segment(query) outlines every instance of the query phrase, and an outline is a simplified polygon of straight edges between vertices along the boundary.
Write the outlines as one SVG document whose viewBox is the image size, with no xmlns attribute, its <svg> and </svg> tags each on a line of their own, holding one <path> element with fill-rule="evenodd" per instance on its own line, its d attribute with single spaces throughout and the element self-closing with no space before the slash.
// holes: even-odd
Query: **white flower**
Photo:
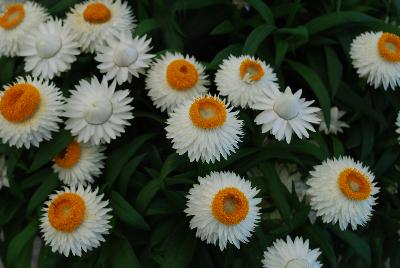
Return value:
<svg viewBox="0 0 400 268">
<path fill-rule="evenodd" d="M 236 107 L 246 108 L 253 105 L 264 91 L 278 90 L 277 78 L 271 67 L 262 61 L 253 57 L 244 55 L 239 57 L 231 56 L 227 59 L 224 60 L 216 74 L 215 81 L 220 95 L 227 96 L 229 101 Z"/>
<path fill-rule="evenodd" d="M 285 164 L 281 163 L 275 165 L 275 168 L 277 172 L 280 179 L 291 194 L 292 192 L 292 184 L 294 185 L 295 191 L 297 195 L 299 200 L 303 200 L 305 196 L 307 188 L 306 184 L 301 180 L 301 174 L 298 172 L 297 167 L 295 164 Z"/>
<path fill-rule="evenodd" d="M 105 73 L 106 78 L 109 80 L 115 79 L 119 85 L 127 81 L 131 84 L 132 76 L 139 77 L 139 74 L 145 74 L 145 69 L 149 67 L 151 60 L 155 55 L 147 54 L 151 49 L 150 43 L 151 39 L 146 40 L 146 36 L 140 38 L 138 37 L 132 38 L 132 34 L 129 32 L 119 34 L 118 39 L 114 38 L 107 39 L 107 45 L 99 48 L 95 60 L 101 63 L 97 66 L 101 73 Z"/>
<path fill-rule="evenodd" d="M 248 11 L 250 10 L 250 6 L 248 2 L 245 0 L 232 0 L 232 4 L 236 6 L 236 8 L 240 10 L 240 9 L 245 8 L 247 12 Z"/>
<path fill-rule="evenodd" d="M 317 249 L 310 249 L 309 244 L 309 240 L 303 241 L 303 237 L 296 237 L 294 241 L 287 235 L 286 241 L 279 239 L 274 241 L 273 246 L 267 248 L 267 249 L 264 253 L 264 258 L 262 262 L 264 268 L 318 268 L 322 267 L 321 263 L 317 260 L 321 252 Z"/>
<path fill-rule="evenodd" d="M 396 132 L 396 133 L 400 134 L 400 111 L 399 111 L 396 121 L 396 123 L 395 123 L 397 127 Z M 400 137 L 398 137 L 399 143 L 400 141 Z"/>
<path fill-rule="evenodd" d="M 190 161 L 216 162 L 220 160 L 221 156 L 225 159 L 238 148 L 238 144 L 243 133 L 242 129 L 243 121 L 237 118 L 238 111 L 233 112 L 231 107 L 227 106 L 224 101 L 216 97 L 207 95 L 198 97 L 195 99 L 187 101 L 172 112 L 167 122 L 167 138 L 172 140 L 173 146 L 179 155 L 187 153 Z"/>
<path fill-rule="evenodd" d="M 103 46 L 107 40 L 116 36 L 121 32 L 132 31 L 136 25 L 132 10 L 128 5 L 127 2 L 121 2 L 121 0 L 90 0 L 75 5 L 67 15 L 66 21 L 66 25 L 70 26 L 73 31 L 77 34 L 77 40 L 79 43 L 83 52 L 88 52 L 93 53 L 99 46 Z"/>
<path fill-rule="evenodd" d="M 310 172 L 311 178 L 308 179 L 307 183 L 310 187 L 307 192 L 311 199 L 310 204 L 312 208 L 317 211 L 317 216 L 321 217 L 324 223 L 332 223 L 334 224 L 338 222 L 341 230 L 345 230 L 350 223 L 353 230 L 357 229 L 358 225 L 365 225 L 371 216 L 372 212 L 372 206 L 376 204 L 376 195 L 379 191 L 374 180 L 374 175 L 370 172 L 368 167 L 364 167 L 360 162 L 355 162 L 351 157 L 341 157 L 337 159 L 328 159 L 320 165 L 314 167 L 314 170 Z"/>
<path fill-rule="evenodd" d="M 216 245 L 218 244 L 221 251 L 226 248 L 228 242 L 240 249 L 240 242 L 247 243 L 260 219 L 259 207 L 257 205 L 261 202 L 261 198 L 254 198 L 259 191 L 255 188 L 252 188 L 250 182 L 231 172 L 213 172 L 205 177 L 198 177 L 199 183 L 194 185 L 189 191 L 187 205 L 185 212 L 188 216 L 192 216 L 190 223 L 190 229 L 196 229 L 196 236 L 207 242 Z"/>
<path fill-rule="evenodd" d="M 68 118 L 66 122 L 66 129 L 70 130 L 73 135 L 77 137 L 77 142 L 90 142 L 98 146 L 101 143 L 110 143 L 112 139 L 115 139 L 125 132 L 125 127 L 131 124 L 127 121 L 133 118 L 132 112 L 133 108 L 130 104 L 134 98 L 129 97 L 129 90 L 115 90 L 116 86 L 115 81 L 109 86 L 104 76 L 101 84 L 95 75 L 90 81 L 81 80 L 79 85 L 75 86 L 76 90 L 72 90 L 70 98 L 67 100 L 65 116 Z"/>
<path fill-rule="evenodd" d="M 0 190 L 3 187 L 10 187 L 10 186 L 7 174 L 7 168 L 5 158 L 4 156 L 0 156 Z"/>
<path fill-rule="evenodd" d="M 61 181 L 65 184 L 73 186 L 81 184 L 84 186 L 95 181 L 92 179 L 97 177 L 101 174 L 101 170 L 104 166 L 103 160 L 106 158 L 103 152 L 106 147 L 81 143 L 74 140 L 60 153 L 54 158 L 53 170 L 57 173 Z"/>
<path fill-rule="evenodd" d="M 386 91 L 388 87 L 394 90 L 398 86 L 400 85 L 400 37 L 392 33 L 380 32 L 367 32 L 358 36 L 351 42 L 350 55 L 353 61 L 353 65 L 360 77 L 367 77 L 367 83 L 375 88 L 379 88 L 382 84 Z"/>
<path fill-rule="evenodd" d="M 73 32 L 58 19 L 51 19 L 46 22 L 41 24 L 36 28 L 28 33 L 27 34 L 25 40 L 20 49 L 19 56 L 25 57 L 25 64 L 24 68 L 26 72 L 32 72 L 33 76 L 51 79 L 70 69 L 73 62 L 76 61 L 76 55 L 79 55 L 79 44 L 75 42 Z"/>
<path fill-rule="evenodd" d="M 47 19 L 48 15 L 44 8 L 35 2 L 29 1 L 25 3 L 16 3 L 7 5 L 7 6 L 4 12 L 0 13 L 0 56 L 4 55 L 10 57 L 17 56 L 20 50 L 20 45 L 24 42 L 26 35 Z"/>
<path fill-rule="evenodd" d="M 43 214 L 40 219 L 40 227 L 45 244 L 51 246 L 52 252 L 58 252 L 68 257 L 70 253 L 77 256 L 81 256 L 83 252 L 86 252 L 98 247 L 100 243 L 105 241 L 103 236 L 109 233 L 110 226 L 109 222 L 112 217 L 110 214 L 109 201 L 102 201 L 104 194 L 98 195 L 98 189 L 92 191 L 90 187 L 84 188 L 81 184 L 77 188 L 73 187 L 63 187 L 65 189 L 49 196 L 49 201 L 46 201 L 43 210 Z"/>
<path fill-rule="evenodd" d="M 314 107 L 308 107 L 315 101 L 305 101 L 305 99 L 301 97 L 302 90 L 298 90 L 294 95 L 291 90 L 288 86 L 284 93 L 275 88 L 269 91 L 263 91 L 264 96 L 260 97 L 253 106 L 254 109 L 263 111 L 254 119 L 255 123 L 262 126 L 262 133 L 271 132 L 277 140 L 282 140 L 285 138 L 287 143 L 290 143 L 293 132 L 301 139 L 303 136 L 307 138 L 310 137 L 307 130 L 315 132 L 315 130 L 311 123 L 317 124 L 320 122 L 317 113 L 321 109 Z"/>
<path fill-rule="evenodd" d="M 196 61 L 194 57 L 184 56 L 178 52 L 173 54 L 168 52 L 167 53 L 154 61 L 151 67 L 148 71 L 146 81 L 146 87 L 149 96 L 152 100 L 154 105 L 162 111 L 172 112 L 177 107 L 181 104 L 198 96 L 207 93 L 207 88 L 204 86 L 208 85 L 207 76 L 205 73 L 205 67 Z"/>
<path fill-rule="evenodd" d="M 346 128 L 350 127 L 348 124 L 340 120 L 343 115 L 344 117 L 345 113 L 344 111 L 340 111 L 337 107 L 331 107 L 330 113 L 331 117 L 331 119 L 329 129 L 327 126 L 325 120 L 324 122 L 324 117 L 322 113 L 318 113 L 321 120 L 320 124 L 319 129 L 320 132 L 324 132 L 325 134 L 329 134 L 331 133 L 337 135 L 335 134 L 341 133 L 343 132 L 342 128 Z"/>
<path fill-rule="evenodd" d="M 62 121 L 60 117 L 63 111 L 64 100 L 61 91 L 52 83 L 46 80 L 28 77 L 18 77 L 15 84 L 4 86 L 4 91 L 0 92 L 0 133 L 3 143 L 7 143 L 11 146 L 15 145 L 18 149 L 23 146 L 28 149 L 32 146 L 38 147 L 40 142 L 44 140 L 50 140 L 52 135 L 51 132 L 58 131 L 58 123 Z"/>
</svg>

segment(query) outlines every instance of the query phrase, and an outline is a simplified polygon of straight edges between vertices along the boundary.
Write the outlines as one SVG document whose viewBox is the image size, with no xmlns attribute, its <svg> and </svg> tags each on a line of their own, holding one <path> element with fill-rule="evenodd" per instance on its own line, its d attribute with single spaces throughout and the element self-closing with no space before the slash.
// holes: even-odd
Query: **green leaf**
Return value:
<svg viewBox="0 0 400 268">
<path fill-rule="evenodd" d="M 242 44 L 234 44 L 230 45 L 219 52 L 217 54 L 213 59 L 207 66 L 208 69 L 217 69 L 218 65 L 220 65 L 223 61 L 223 60 L 228 58 L 230 55 L 237 56 L 241 55 L 243 46 Z"/>
<path fill-rule="evenodd" d="M 384 174 L 390 167 L 392 167 L 398 158 L 400 153 L 399 151 L 393 148 L 390 148 L 385 151 L 384 152 L 377 162 L 374 168 L 374 173 L 376 176 L 380 176 Z"/>
<path fill-rule="evenodd" d="M 15 58 L 11 58 L 1 57 L 0 60 L 1 71 L 0 72 L 0 85 L 4 85 L 9 83 L 12 81 L 14 74 L 15 63 L 16 59 Z"/>
<path fill-rule="evenodd" d="M 112 254 L 111 267 L 116 268 L 126 267 L 133 268 L 140 268 L 141 266 L 137 257 L 132 247 L 127 238 L 122 235 L 123 234 L 118 233 L 116 238 L 113 239 L 112 244 Z"/>
<path fill-rule="evenodd" d="M 323 236 L 323 231 L 320 227 L 316 225 L 311 225 L 313 226 L 306 225 L 304 228 L 305 233 L 308 238 L 318 246 L 321 250 L 323 255 L 328 259 L 330 267 L 335 268 L 337 268 L 337 262 L 335 253 L 331 242 L 330 243 L 324 235 Z"/>
<path fill-rule="evenodd" d="M 147 183 L 140 191 L 136 200 L 136 205 L 140 211 L 145 211 L 147 207 L 156 194 L 160 189 L 163 184 L 162 180 L 158 180 L 154 179 Z"/>
<path fill-rule="evenodd" d="M 270 25 L 274 25 L 274 21 L 273 14 L 270 9 L 263 1 L 259 0 L 248 0 L 247 2 L 258 12 L 265 21 L 266 23 Z"/>
<path fill-rule="evenodd" d="M 160 24 L 159 21 L 153 18 L 149 19 L 147 19 L 140 22 L 134 32 L 134 35 L 137 36 L 141 36 L 145 34 L 147 34 L 153 30 L 160 28 Z"/>
<path fill-rule="evenodd" d="M 225 20 L 219 24 L 211 31 L 211 35 L 218 35 L 230 33 L 234 31 L 234 27 L 230 20 Z"/>
<path fill-rule="evenodd" d="M 265 24 L 257 27 L 251 32 L 247 38 L 243 48 L 243 54 L 248 54 L 253 55 L 256 53 L 257 49 L 259 46 L 265 39 L 269 34 L 271 34 L 275 27 L 267 24 Z"/>
<path fill-rule="evenodd" d="M 19 262 L 20 255 L 27 244 L 32 242 L 32 240 L 36 234 L 38 230 L 38 220 L 35 219 L 19 233 L 15 236 L 12 239 L 9 245 L 8 246 L 7 251 L 6 262 L 8 267 L 13 267 L 15 263 Z"/>
<path fill-rule="evenodd" d="M 29 215 L 38 207 L 42 205 L 42 204 L 48 197 L 57 187 L 59 185 L 59 181 L 57 175 L 54 173 L 49 173 L 43 180 L 41 186 L 37 188 L 37 189 L 32 196 L 28 204 L 27 211 L 27 215 Z"/>
<path fill-rule="evenodd" d="M 59 1 L 55 4 L 49 9 L 50 14 L 54 15 L 58 15 L 65 14 L 67 10 L 75 4 L 81 1 L 77 0 L 62 0 L 64 1 Z"/>
<path fill-rule="evenodd" d="M 176 2 L 174 6 L 174 10 L 181 11 L 186 11 L 186 10 L 202 8 L 207 7 L 211 5 L 214 5 L 222 1 L 214 0 L 180 0 Z"/>
<path fill-rule="evenodd" d="M 146 230 L 150 229 L 148 224 L 147 223 L 143 218 L 121 195 L 114 191 L 112 191 L 111 196 L 111 205 L 115 213 L 118 218 L 119 219 L 133 227 L 140 229 Z"/>
<path fill-rule="evenodd" d="M 329 84 L 331 91 L 331 96 L 334 97 L 339 88 L 340 83 L 342 79 L 343 66 L 335 52 L 331 47 L 325 46 L 324 48 L 327 66 L 327 68 Z"/>
<path fill-rule="evenodd" d="M 135 157 L 128 162 L 126 164 L 122 170 L 121 173 L 120 177 L 117 182 L 119 191 L 122 195 L 125 195 L 128 187 L 129 181 L 130 180 L 133 173 L 134 173 L 138 166 L 142 161 L 147 154 L 148 153 L 145 153 Z"/>
<path fill-rule="evenodd" d="M 29 169 L 30 173 L 40 168 L 44 165 L 48 163 L 58 154 L 64 150 L 73 139 L 69 131 L 62 130 L 59 132 L 54 134 L 54 136 L 52 140 L 41 143 L 39 148 Z"/>
<path fill-rule="evenodd" d="M 338 157 L 344 155 L 345 149 L 343 144 L 339 139 L 334 136 L 331 136 L 333 149 L 333 156 Z"/>
<path fill-rule="evenodd" d="M 288 50 L 289 45 L 288 42 L 280 40 L 276 43 L 275 61 L 274 67 L 277 68 L 280 66 Z"/>
<path fill-rule="evenodd" d="M 330 111 L 331 103 L 328 91 L 318 75 L 309 67 L 301 63 L 289 60 L 287 61 L 294 71 L 295 71 L 306 81 L 317 97 L 321 106 L 324 116 L 326 124 L 329 126 L 330 122 Z"/>
<path fill-rule="evenodd" d="M 161 265 L 161 268 L 184 268 L 188 267 L 192 259 L 193 255 L 195 251 L 196 244 L 196 240 L 192 237 L 191 233 L 186 233 L 185 235 L 177 233 L 176 232 L 172 239 L 175 239 L 170 243 L 173 245 L 168 248 L 165 255 L 166 256 L 164 260 Z"/>
<path fill-rule="evenodd" d="M 0 201 L 0 227 L 6 224 L 13 218 L 15 214 L 22 205 L 23 204 L 14 199 L 9 197 L 5 198 L 7 196 L 3 196 L 3 197 Z"/>
<path fill-rule="evenodd" d="M 175 153 L 171 154 L 170 154 L 165 161 L 162 167 L 159 175 L 160 179 L 164 179 L 181 164 L 183 159 Z"/>
</svg>

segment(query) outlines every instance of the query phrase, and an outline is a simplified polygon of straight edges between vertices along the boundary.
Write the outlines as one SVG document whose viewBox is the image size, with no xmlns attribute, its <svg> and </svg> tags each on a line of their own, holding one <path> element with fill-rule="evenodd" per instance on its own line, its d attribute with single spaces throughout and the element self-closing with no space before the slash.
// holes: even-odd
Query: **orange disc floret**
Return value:
<svg viewBox="0 0 400 268">
<path fill-rule="evenodd" d="M 399 62 L 400 60 L 400 37 L 397 35 L 391 33 L 387 33 L 385 31 L 379 39 L 378 44 L 378 49 L 381 56 L 386 60 L 392 62 Z"/>
<path fill-rule="evenodd" d="M 197 70 L 193 64 L 186 60 L 182 59 L 178 59 L 171 62 L 168 66 L 166 72 L 166 77 L 168 82 L 170 86 L 176 90 L 187 90 L 195 86 L 198 80 L 198 74 Z"/>
<path fill-rule="evenodd" d="M 83 13 L 84 20 L 90 23 L 97 24 L 105 23 L 106 22 L 110 20 L 112 14 L 111 13 L 110 9 L 105 5 L 101 3 L 90 3 L 92 4 L 88 4 Z"/>
<path fill-rule="evenodd" d="M 217 220 L 223 224 L 228 225 L 234 225 L 239 223 L 245 219 L 248 213 L 249 209 L 249 203 L 247 197 L 241 191 L 236 188 L 232 187 L 228 187 L 218 191 L 214 197 L 211 205 L 212 209 L 212 213 Z"/>
<path fill-rule="evenodd" d="M 50 203 L 48 211 L 48 218 L 50 223 L 52 227 L 59 231 L 64 232 L 70 232 L 74 230 L 81 225 L 84 219 L 85 213 L 85 203 L 81 196 L 75 193 L 64 193 L 59 195 Z"/>
<path fill-rule="evenodd" d="M 81 148 L 79 143 L 78 142 L 74 140 L 65 148 L 62 152 L 55 156 L 54 161 L 57 165 L 63 168 L 70 168 L 74 166 L 79 160 L 81 155 Z"/>
<path fill-rule="evenodd" d="M 227 112 L 226 107 L 222 100 L 218 98 L 210 96 L 205 96 L 197 99 L 193 102 L 189 110 L 189 114 L 190 118 L 194 125 L 200 128 L 207 129 L 211 129 L 216 128 L 224 124 L 225 120 L 226 122 Z"/>
<path fill-rule="evenodd" d="M 352 168 L 345 168 L 339 175 L 338 181 L 339 187 L 342 192 L 346 197 L 350 199 L 359 201 L 367 199 L 370 195 L 371 191 L 371 185 L 367 177 L 362 173 L 356 169 Z"/>
<path fill-rule="evenodd" d="M 20 123 L 25 121 L 32 117 L 35 114 L 39 107 L 41 102 L 41 97 L 39 92 L 37 88 L 31 84 L 25 83 L 20 83 L 12 86 L 6 90 L 1 98 L 0 103 L 0 112 L 5 119 L 11 122 L 16 123 Z"/>
<path fill-rule="evenodd" d="M 24 4 L 12 4 L 7 7 L 7 8 L 5 12 L 0 17 L 0 26 L 7 30 L 13 29 L 14 28 L 20 24 L 23 20 L 25 16 Z"/>
<path fill-rule="evenodd" d="M 246 59 L 241 62 L 240 69 L 240 75 L 241 79 L 244 79 L 248 74 L 248 78 L 252 81 L 256 81 L 260 80 L 263 76 L 264 75 L 264 71 L 260 62 L 259 61 L 255 61 L 251 59 Z"/>
</svg>

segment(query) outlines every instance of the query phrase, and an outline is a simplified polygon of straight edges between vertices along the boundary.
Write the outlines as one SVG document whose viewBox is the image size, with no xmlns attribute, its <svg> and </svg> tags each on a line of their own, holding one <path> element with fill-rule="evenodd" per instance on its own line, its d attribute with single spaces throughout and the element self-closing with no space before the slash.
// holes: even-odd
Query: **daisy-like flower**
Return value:
<svg viewBox="0 0 400 268">
<path fill-rule="evenodd" d="M 191 100 L 192 98 L 206 93 L 207 91 L 206 85 L 208 85 L 207 76 L 205 73 L 205 67 L 196 61 L 194 57 L 184 56 L 178 52 L 173 54 L 168 52 L 159 59 L 156 59 L 152 66 L 148 71 L 146 81 L 146 87 L 149 96 L 152 100 L 154 105 L 164 111 L 172 112 L 176 107 L 188 100 Z"/>
<path fill-rule="evenodd" d="M 262 131 L 263 133 L 271 131 L 277 140 L 282 140 L 285 138 L 287 143 L 290 143 L 293 132 L 301 139 L 303 136 L 307 138 L 310 137 L 307 130 L 315 132 L 315 130 L 311 123 L 318 124 L 320 120 L 317 113 L 321 109 L 314 107 L 308 107 L 315 101 L 305 101 L 305 99 L 301 97 L 302 90 L 298 90 L 294 95 L 288 86 L 284 93 L 275 88 L 271 90 L 263 92 L 264 96 L 259 98 L 253 106 L 254 109 L 263 111 L 255 118 L 255 123 L 262 126 Z"/>
<path fill-rule="evenodd" d="M 18 3 L 8 4 L 3 12 L 0 11 L 0 56 L 4 55 L 10 57 L 16 56 L 19 52 L 21 44 L 24 42 L 26 34 L 30 32 L 49 17 L 46 11 L 43 7 L 36 3 L 30 1 L 25 3 Z"/>
<path fill-rule="evenodd" d="M 390 88 L 394 90 L 398 86 L 400 85 L 400 37 L 394 34 L 385 32 L 367 32 L 358 36 L 351 42 L 350 55 L 353 61 L 353 65 L 360 77 L 367 77 L 367 83 L 375 88 L 377 88 L 383 85 L 384 89 Z"/>
<path fill-rule="evenodd" d="M 97 177 L 101 174 L 101 170 L 104 166 L 103 160 L 105 159 L 105 155 L 103 153 L 106 147 L 81 143 L 74 140 L 60 153 L 52 160 L 54 161 L 53 170 L 58 174 L 61 181 L 65 184 L 73 186 L 80 184 L 84 186 L 94 181 L 93 179 Z"/>
<path fill-rule="evenodd" d="M 194 185 L 189 191 L 187 205 L 185 212 L 188 216 L 192 216 L 190 223 L 190 229 L 196 229 L 196 237 L 198 237 L 203 241 L 216 245 L 218 244 L 221 251 L 226 248 L 228 242 L 240 249 L 240 242 L 247 243 L 260 219 L 259 207 L 257 205 L 261 202 L 261 198 L 255 197 L 259 191 L 251 186 L 250 182 L 231 172 L 213 172 L 205 177 L 199 177 L 199 183 Z"/>
<path fill-rule="evenodd" d="M 132 112 L 133 108 L 130 104 L 134 98 L 129 97 L 129 90 L 115 90 L 116 86 L 115 81 L 109 86 L 104 76 L 101 84 L 97 77 L 92 77 L 90 82 L 83 80 L 76 86 L 76 90 L 72 90 L 70 98 L 67 100 L 65 116 L 68 118 L 66 122 L 66 129 L 70 130 L 73 135 L 77 137 L 77 142 L 89 142 L 96 145 L 103 143 L 110 143 L 112 139 L 115 139 L 125 132 L 125 127 L 131 124 L 127 121 L 133 118 Z"/>
<path fill-rule="evenodd" d="M 77 4 L 71 9 L 66 18 L 66 25 L 70 26 L 73 32 L 77 34 L 77 40 L 79 43 L 83 52 L 88 52 L 93 53 L 99 46 L 103 46 L 107 40 L 116 36 L 121 32 L 131 32 L 136 25 L 132 10 L 128 5 L 127 2 L 122 2 L 119 0 L 90 0 L 85 2 Z"/>
<path fill-rule="evenodd" d="M 264 91 L 278 90 L 277 78 L 271 67 L 262 61 L 253 57 L 244 55 L 239 57 L 231 56 L 227 59 L 224 60 L 216 74 L 215 81 L 220 95 L 227 96 L 229 101 L 236 107 L 240 107 L 244 108 L 251 107 Z"/>
<path fill-rule="evenodd" d="M 71 64 L 76 60 L 76 56 L 80 53 L 78 43 L 74 41 L 74 37 L 73 32 L 58 19 L 51 19 L 46 22 L 41 24 L 36 28 L 28 33 L 27 34 L 24 42 L 21 46 L 19 55 L 25 57 L 25 66 L 24 68 L 26 72 L 32 72 L 33 76 L 51 79 L 55 76 L 59 76 L 63 72 L 67 71 L 71 68 Z"/>
<path fill-rule="evenodd" d="M 3 187 L 10 187 L 8 178 L 7 173 L 7 168 L 5 158 L 4 156 L 0 156 L 0 190 Z"/>
<path fill-rule="evenodd" d="M 14 84 L 4 86 L 4 91 L 0 92 L 0 136 L 3 142 L 18 148 L 23 146 L 28 149 L 32 146 L 38 147 L 41 141 L 51 139 L 51 132 L 58 131 L 58 123 L 62 121 L 59 117 L 62 115 L 64 102 L 61 91 L 48 81 L 27 76 L 26 78 L 18 77 Z"/>
<path fill-rule="evenodd" d="M 329 134 L 331 133 L 336 135 L 336 134 L 344 132 L 342 128 L 346 128 L 350 127 L 348 124 L 340 120 L 345 114 L 345 112 L 344 111 L 340 111 L 337 107 L 332 107 L 330 111 L 331 119 L 329 129 L 327 126 L 325 120 L 324 122 L 324 117 L 322 113 L 318 113 L 321 120 L 320 124 L 319 129 L 320 132 L 324 132 L 325 134 Z"/>
<path fill-rule="evenodd" d="M 98 195 L 98 189 L 92 191 L 90 187 L 84 188 L 81 184 L 77 187 L 64 187 L 63 190 L 49 196 L 49 201 L 45 202 L 44 212 L 40 220 L 40 227 L 45 244 L 51 246 L 52 252 L 58 252 L 68 257 L 70 253 L 77 256 L 82 256 L 82 251 L 86 252 L 98 247 L 100 243 L 105 241 L 103 236 L 109 233 L 110 226 L 109 222 L 112 217 L 110 214 L 109 201 L 103 201 L 103 194 Z"/>
<path fill-rule="evenodd" d="M 292 192 L 292 183 L 294 186 L 294 188 L 299 200 L 303 200 L 306 194 L 307 187 L 305 183 L 301 180 L 301 174 L 298 172 L 297 167 L 295 164 L 286 164 L 280 163 L 275 165 L 276 170 L 280 179 L 291 194 Z"/>
<path fill-rule="evenodd" d="M 336 224 L 338 222 L 341 230 L 345 230 L 350 223 L 353 230 L 356 230 L 358 225 L 365 225 L 371 216 L 372 212 L 372 206 L 376 204 L 376 195 L 379 191 L 374 180 L 374 175 L 370 172 L 368 167 L 364 167 L 360 162 L 355 162 L 351 157 L 342 157 L 337 159 L 328 159 L 320 165 L 314 167 L 314 170 L 310 172 L 311 178 L 306 182 L 310 187 L 307 192 L 311 199 L 310 204 L 312 208 L 317 211 L 317 216 L 322 217 L 323 222 Z"/>
<path fill-rule="evenodd" d="M 237 118 L 238 112 L 233 112 L 231 108 L 223 101 L 217 97 L 206 95 L 187 101 L 172 112 L 168 120 L 166 129 L 168 138 L 172 140 L 173 146 L 179 155 L 187 153 L 190 161 L 216 162 L 215 160 L 220 161 L 221 155 L 225 159 L 238 148 L 238 144 L 243 133 L 242 130 L 243 121 Z"/>
<path fill-rule="evenodd" d="M 321 252 L 317 249 L 310 249 L 309 240 L 304 241 L 302 237 L 297 237 L 293 240 L 287 235 L 286 241 L 279 239 L 273 242 L 273 246 L 267 248 L 267 249 L 264 253 L 264 258 L 262 262 L 264 268 L 318 268 L 322 267 L 321 263 L 317 260 Z"/>
<path fill-rule="evenodd" d="M 95 57 L 96 61 L 102 63 L 97 66 L 101 73 L 105 73 L 106 78 L 109 80 L 115 79 L 119 85 L 127 81 L 131 83 L 133 76 L 137 77 L 141 74 L 145 74 L 145 69 L 149 67 L 151 60 L 154 56 L 154 55 L 148 53 L 151 49 L 150 43 L 151 39 L 146 40 L 146 36 L 140 38 L 138 37 L 132 38 L 132 34 L 130 32 L 120 33 L 119 38 L 110 38 L 107 42 L 107 46 L 103 46 L 98 49 L 97 56 Z"/>
</svg>

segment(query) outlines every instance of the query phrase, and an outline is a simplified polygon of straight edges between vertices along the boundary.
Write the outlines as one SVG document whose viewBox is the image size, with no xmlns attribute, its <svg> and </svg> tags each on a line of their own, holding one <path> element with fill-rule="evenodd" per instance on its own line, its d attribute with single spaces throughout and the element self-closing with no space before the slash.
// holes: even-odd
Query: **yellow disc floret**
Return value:
<svg viewBox="0 0 400 268">
<path fill-rule="evenodd" d="M 25 16 L 24 4 L 11 4 L 10 6 L 9 4 L 5 12 L 1 15 L 0 16 L 0 26 L 7 30 L 10 30 L 18 26 L 23 20 Z"/>
<path fill-rule="evenodd" d="M 345 196 L 350 199 L 359 201 L 367 199 L 371 193 L 371 185 L 367 177 L 362 173 L 356 169 L 352 168 L 346 168 L 339 174 L 338 183 L 340 189 Z"/>
<path fill-rule="evenodd" d="M 169 84 L 173 89 L 178 90 L 186 90 L 190 89 L 195 86 L 198 80 L 198 74 L 197 70 L 193 64 L 186 60 L 182 59 L 178 59 L 171 62 L 168 66 L 166 72 L 166 77 Z"/>
<path fill-rule="evenodd" d="M 381 56 L 386 60 L 392 62 L 399 62 L 400 60 L 400 37 L 394 34 L 385 32 L 386 33 L 383 33 L 378 42 L 378 49 Z"/>
<path fill-rule="evenodd" d="M 249 58 L 244 60 L 243 60 L 240 65 L 240 75 L 241 79 L 247 79 L 251 81 L 256 81 L 260 80 L 263 76 L 264 75 L 264 71 L 260 62 Z"/>
<path fill-rule="evenodd" d="M 90 23 L 95 24 L 99 24 L 104 23 L 110 20 L 112 15 L 110 9 L 105 5 L 101 3 L 92 3 L 87 5 L 86 9 L 84 10 L 83 15 L 84 20 Z"/>
<path fill-rule="evenodd" d="M 210 96 L 203 96 L 205 97 L 200 97 L 195 100 L 192 104 L 189 110 L 189 114 L 190 118 L 194 125 L 200 128 L 207 129 L 211 129 L 216 128 L 224 124 L 227 116 L 227 112 L 225 104 L 218 98 Z"/>
<path fill-rule="evenodd" d="M 239 223 L 245 219 L 248 213 L 249 209 L 249 203 L 247 197 L 239 189 L 232 187 L 228 187 L 222 189 L 218 191 L 214 197 L 211 205 L 212 209 L 212 214 L 217 220 L 223 224 L 228 225 L 234 225 Z"/>
<path fill-rule="evenodd" d="M 73 231 L 81 225 L 84 219 L 85 213 L 85 203 L 81 196 L 75 193 L 63 193 L 58 196 L 53 200 L 49 206 L 48 213 L 48 218 L 50 223 L 52 227 L 59 231 L 64 232 L 69 232 Z"/>
<path fill-rule="evenodd" d="M 81 149 L 80 144 L 76 141 L 74 140 L 60 153 L 54 158 L 54 162 L 59 166 L 63 168 L 70 168 L 74 166 L 79 161 L 81 154 Z"/>
<path fill-rule="evenodd" d="M 30 84 L 26 83 L 20 83 L 12 86 L 6 90 L 1 98 L 0 103 L 0 112 L 5 119 L 11 122 L 16 123 L 20 123 L 25 121 L 32 117 L 35 114 L 39 107 L 41 102 L 41 97 L 39 92 L 37 88 Z"/>
</svg>

